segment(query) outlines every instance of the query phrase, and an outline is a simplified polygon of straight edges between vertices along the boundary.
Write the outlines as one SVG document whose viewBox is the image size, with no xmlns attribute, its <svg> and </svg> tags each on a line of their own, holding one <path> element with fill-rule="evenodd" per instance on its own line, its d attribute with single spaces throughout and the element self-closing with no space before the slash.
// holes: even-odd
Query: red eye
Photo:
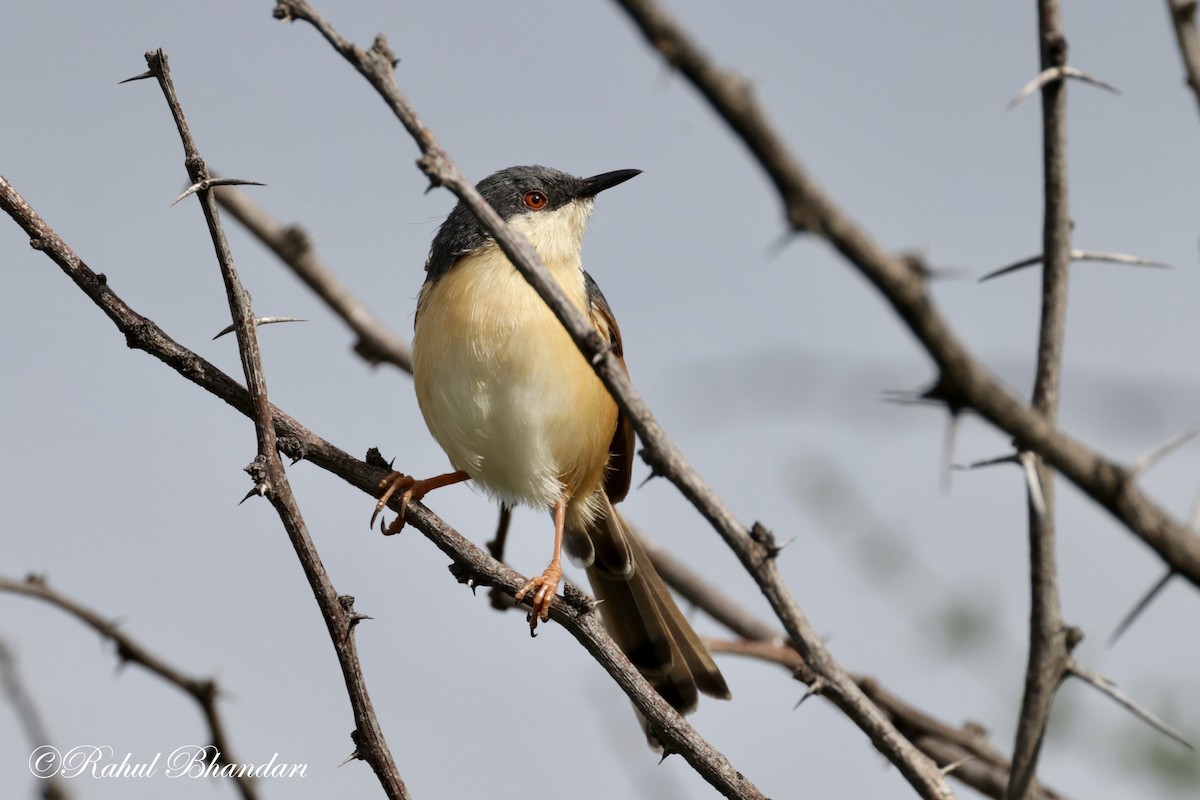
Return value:
<svg viewBox="0 0 1200 800">
<path fill-rule="evenodd" d="M 546 206 L 548 202 L 547 197 L 542 192 L 536 191 L 531 191 L 524 194 L 523 201 L 527 208 L 534 210 L 540 210 Z"/>
</svg>

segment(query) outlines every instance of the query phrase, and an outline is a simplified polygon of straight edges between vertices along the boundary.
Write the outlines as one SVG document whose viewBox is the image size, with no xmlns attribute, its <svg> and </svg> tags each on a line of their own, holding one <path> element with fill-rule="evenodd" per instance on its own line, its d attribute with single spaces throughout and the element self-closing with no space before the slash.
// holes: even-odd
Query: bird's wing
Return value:
<svg viewBox="0 0 1200 800">
<path fill-rule="evenodd" d="M 614 504 L 624 499 L 630 488 L 635 445 L 633 427 L 623 412 L 618 411 L 617 424 L 611 444 L 608 471 L 604 484 L 605 492 Z M 591 320 L 597 329 L 608 342 L 624 370 L 623 346 L 619 327 L 611 309 L 595 280 L 585 272 L 585 285 Z"/>
</svg>

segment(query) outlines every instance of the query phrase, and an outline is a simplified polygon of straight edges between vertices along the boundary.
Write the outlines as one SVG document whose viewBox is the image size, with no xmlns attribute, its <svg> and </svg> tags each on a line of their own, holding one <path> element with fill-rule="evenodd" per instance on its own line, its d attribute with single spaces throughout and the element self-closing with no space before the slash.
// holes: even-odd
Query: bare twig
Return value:
<svg viewBox="0 0 1200 800">
<path fill-rule="evenodd" d="M 240 763 L 233 755 L 216 702 L 220 695 L 216 681 L 210 678 L 195 678 L 170 664 L 121 630 L 116 623 L 105 618 L 87 606 L 52 589 L 40 577 L 30 576 L 23 580 L 0 576 L 0 591 L 26 596 L 48 603 L 68 613 L 114 644 L 117 657 L 122 664 L 132 663 L 155 675 L 192 697 L 200 708 L 209 731 L 210 740 L 216 751 L 217 764 Z M 231 774 L 242 800 L 254 800 L 259 796 L 252 777 L 239 774 Z"/>
<path fill-rule="evenodd" d="M 1070 250 L 1070 257 L 1072 261 L 1082 261 L 1112 263 L 1134 266 L 1143 266 L 1164 269 L 1171 269 L 1169 264 L 1126 254 L 1079 250 Z M 1042 263 L 1043 257 L 1040 253 L 988 272 L 977 280 L 981 283 Z"/>
<path fill-rule="evenodd" d="M 903 257 L 887 252 L 830 200 L 795 159 L 743 79 L 717 68 L 671 17 L 651 0 L 618 0 L 652 46 L 690 81 L 748 147 L 778 191 L 787 219 L 794 230 L 811 232 L 827 240 L 881 292 L 935 362 L 947 393 L 964 408 L 969 408 L 1014 439 L 1018 449 L 1034 451 L 1101 505 L 1185 578 L 1200 587 L 1200 537 L 1173 518 L 1128 479 L 1127 470 L 1058 430 L 1053 423 L 1024 403 L 959 341 L 927 292 L 924 273 Z"/>
<path fill-rule="evenodd" d="M 294 224 L 285 225 L 271 215 L 244 192 L 230 188 L 222 188 L 214 192 L 217 202 L 268 248 L 320 297 L 355 333 L 359 339 L 354 346 L 355 351 L 370 363 L 389 363 L 411 374 L 411 353 L 408 345 L 366 307 L 335 275 L 316 254 L 306 229 Z"/>
<path fill-rule="evenodd" d="M 913 742 L 940 766 L 970 757 L 973 765 L 960 767 L 950 776 L 991 797 L 1003 799 L 1011 766 L 1001 753 L 988 742 L 987 735 L 980 726 L 972 724 L 959 728 L 940 721 L 889 692 L 874 678 L 858 675 L 853 679 Z M 805 681 L 813 678 L 800 656 L 774 627 L 759 619 L 661 548 L 643 539 L 657 570 L 668 584 L 698 608 L 707 613 L 742 638 L 736 641 L 709 638 L 705 640 L 713 652 L 733 654 L 768 661 L 788 669 L 797 680 Z M 1041 800 L 1050 800 L 1061 796 L 1039 785 L 1033 797 Z"/>
<path fill-rule="evenodd" d="M 125 336 L 127 346 L 147 353 L 250 418 L 255 413 L 247 390 L 212 364 L 173 340 L 153 321 L 135 312 L 111 290 L 104 275 L 93 272 L 30 207 L 5 179 L 0 176 L 0 206 L 30 237 L 32 246 L 46 253 L 109 318 Z M 552 604 L 551 616 L 580 641 L 630 697 L 655 730 L 656 738 L 671 750 L 684 756 L 704 778 L 730 798 L 762 798 L 762 794 L 663 700 L 616 646 L 582 595 L 572 592 Z M 410 503 L 405 519 L 452 559 L 451 571 L 462 583 L 498 587 L 511 596 L 526 584 L 526 578 L 500 563 L 452 529 L 420 503 Z M 271 412 L 280 451 L 295 459 L 304 459 L 373 496 L 389 469 L 354 458 L 326 441 L 272 405 Z M 334 638 L 340 660 L 353 654 L 353 639 L 347 635 Z M 345 616 L 353 620 L 350 598 L 345 598 Z M 321 603 L 324 591 L 317 594 Z"/>
<path fill-rule="evenodd" d="M 874 678 L 858 675 L 853 679 L 912 741 L 938 765 L 940 771 L 988 796 L 999 800 L 1004 797 L 1010 774 L 1010 764 L 999 751 L 989 743 L 987 733 L 980 726 L 970 723 L 960 728 L 945 723 L 921 711 L 884 689 Z M 757 640 L 744 640 L 733 641 L 708 638 L 706 642 L 712 652 L 736 655 L 776 663 L 795 674 L 804 672 L 803 660 L 789 645 Z M 1063 796 L 1036 783 L 1031 797 L 1037 800 L 1051 800 Z"/>
<path fill-rule="evenodd" d="M 1007 796 L 1008 800 L 1023 800 L 1032 794 L 1040 750 L 1053 701 L 1077 637 L 1063 621 L 1058 584 L 1054 471 L 1039 457 L 1029 451 L 1023 454 L 1029 482 L 1029 520 L 1031 606 L 1028 660 Z M 1048 81 L 1041 85 L 1042 98 L 1044 195 L 1042 304 L 1035 383 L 1032 400 L 1032 408 L 1050 424 L 1055 424 L 1060 401 L 1067 294 L 1071 258 L 1066 149 L 1066 81 Z M 1043 71 L 1065 73 L 1067 49 L 1058 0 L 1038 0 L 1039 39 Z"/>
<path fill-rule="evenodd" d="M 157 78 L 177 126 L 183 145 L 187 171 L 197 192 L 217 255 L 235 328 L 257 437 L 257 456 L 247 471 L 277 512 L 293 546 L 318 603 L 336 650 L 351 703 L 356 727 L 353 736 L 356 756 L 371 765 L 387 796 L 393 800 L 410 800 L 371 704 L 358 656 L 353 631 L 360 617 L 353 611 L 352 598 L 339 596 L 330 581 L 309 534 L 289 484 L 279 453 L 279 445 L 269 402 L 254 317 L 248 293 L 241 284 L 220 220 L 216 202 L 210 191 L 213 182 L 191 134 L 173 84 L 165 54 L 160 50 L 145 54 L 150 72 Z"/>
<path fill-rule="evenodd" d="M 16 657 L 6 642 L 0 639 L 0 684 L 27 738 L 31 751 L 50 745 L 50 739 L 33 698 L 21 677 Z M 43 784 L 37 793 L 41 800 L 69 800 L 70 796 L 65 783 L 58 770 L 59 764 L 52 764 L 53 771 L 49 773 L 39 770 L 37 774 Z"/>
<path fill-rule="evenodd" d="M 394 81 L 395 57 L 381 35 L 366 52 L 341 37 L 305 0 L 280 0 L 275 11 L 277 18 L 307 21 L 371 83 L 414 139 L 422 154 L 418 164 L 433 184 L 447 187 L 479 220 L 507 256 L 557 316 L 639 434 L 644 446 L 642 456 L 657 473 L 670 479 L 725 540 L 757 582 L 807 663 L 824 679 L 824 695 L 841 708 L 926 798 L 952 797 L 943 777 L 929 759 L 905 740 L 862 693 L 828 651 L 795 602 L 781 578 L 774 557 L 778 551 L 773 535 L 760 523 L 748 530 L 708 487 L 667 436 L 629 380 L 623 366 L 604 339 L 567 298 L 561 287 L 553 280 L 530 243 L 510 229 L 459 170 L 415 112 Z"/>
<path fill-rule="evenodd" d="M 1200 33 L 1196 24 L 1197 4 L 1196 0 L 1166 0 L 1186 74 L 1186 83 L 1191 89 L 1199 106 L 1200 104 Z"/>
</svg>

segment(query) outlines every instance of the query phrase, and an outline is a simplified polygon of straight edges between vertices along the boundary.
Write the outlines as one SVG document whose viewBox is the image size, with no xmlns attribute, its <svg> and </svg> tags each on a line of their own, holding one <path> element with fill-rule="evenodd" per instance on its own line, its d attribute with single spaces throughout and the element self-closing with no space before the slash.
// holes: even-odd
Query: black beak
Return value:
<svg viewBox="0 0 1200 800">
<path fill-rule="evenodd" d="M 628 169 L 604 173 L 584 179 L 575 193 L 575 198 L 590 198 L 605 190 L 620 184 L 640 174 L 642 170 L 632 169 Z"/>
</svg>

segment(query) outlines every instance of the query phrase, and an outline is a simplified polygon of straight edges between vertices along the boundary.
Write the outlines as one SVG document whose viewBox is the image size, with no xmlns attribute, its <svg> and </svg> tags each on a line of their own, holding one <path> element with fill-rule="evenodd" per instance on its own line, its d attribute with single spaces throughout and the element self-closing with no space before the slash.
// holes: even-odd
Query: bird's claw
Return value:
<svg viewBox="0 0 1200 800">
<path fill-rule="evenodd" d="M 414 489 L 418 481 L 411 476 L 405 475 L 399 472 L 392 472 L 380 483 L 379 488 L 382 492 L 379 498 L 370 521 L 370 527 L 374 528 L 377 519 L 397 491 L 402 491 L 400 502 L 400 507 L 397 518 L 389 524 L 380 521 L 381 532 L 385 535 L 392 535 L 401 531 L 405 524 L 405 512 L 410 501 L 414 499 Z"/>
<path fill-rule="evenodd" d="M 557 593 L 558 587 L 562 577 L 561 567 L 556 560 L 549 565 L 542 575 L 530 579 L 514 597 L 517 603 L 522 602 L 529 593 L 534 592 L 530 599 L 532 609 L 529 615 L 529 620 L 531 632 L 535 631 L 540 617 L 542 621 L 548 620 L 551 605 Z"/>
</svg>

